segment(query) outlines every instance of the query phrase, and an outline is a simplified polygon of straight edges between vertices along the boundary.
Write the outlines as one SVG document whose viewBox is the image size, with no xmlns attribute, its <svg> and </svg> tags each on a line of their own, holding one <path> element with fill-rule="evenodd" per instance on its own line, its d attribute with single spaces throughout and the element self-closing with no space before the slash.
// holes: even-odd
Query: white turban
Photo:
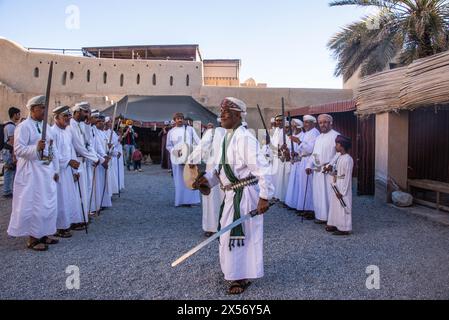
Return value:
<svg viewBox="0 0 449 320">
<path fill-rule="evenodd" d="M 310 115 L 305 115 L 303 118 L 304 123 L 305 121 L 309 121 L 315 123 L 317 122 L 316 118 Z"/>
<path fill-rule="evenodd" d="M 331 115 L 327 114 L 321 114 L 318 118 L 318 122 L 320 119 L 321 118 L 327 120 L 331 123 L 333 123 L 333 117 Z"/>
<path fill-rule="evenodd" d="M 40 95 L 42 96 L 36 96 L 30 99 L 27 103 L 26 108 L 30 110 L 33 106 L 41 105 L 45 105 L 46 101 L 46 96 Z"/>
<path fill-rule="evenodd" d="M 105 122 L 107 122 L 111 121 L 111 118 L 110 117 L 106 117 L 105 120 Z"/>
<path fill-rule="evenodd" d="M 304 126 L 302 121 L 298 119 L 292 119 L 292 124 L 297 126 L 299 128 L 303 128 L 303 126 Z"/>
<path fill-rule="evenodd" d="M 271 120 L 271 123 L 275 123 L 275 118 L 271 118 L 270 122 Z"/>
<path fill-rule="evenodd" d="M 236 98 L 230 97 L 228 97 L 224 99 L 221 105 L 223 106 L 227 104 L 231 104 L 230 109 L 231 110 L 238 111 L 242 113 L 244 115 L 246 115 L 247 107 L 245 103 L 243 101 Z"/>
</svg>

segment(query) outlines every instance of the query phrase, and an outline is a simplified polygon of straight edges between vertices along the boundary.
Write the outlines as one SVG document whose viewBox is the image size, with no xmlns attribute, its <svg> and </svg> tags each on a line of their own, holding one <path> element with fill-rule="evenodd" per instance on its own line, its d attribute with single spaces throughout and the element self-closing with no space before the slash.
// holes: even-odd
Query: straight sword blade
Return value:
<svg viewBox="0 0 449 320">
<path fill-rule="evenodd" d="M 52 82 L 53 70 L 53 61 L 50 62 L 50 63 L 48 79 L 46 91 L 46 95 L 45 108 L 43 123 L 42 133 L 41 140 L 46 140 L 47 127 L 49 110 L 50 99 Z"/>
<path fill-rule="evenodd" d="M 173 267 L 175 267 L 180 264 L 193 255 L 203 248 L 211 243 L 222 235 L 228 232 L 245 221 L 250 219 L 258 215 L 257 209 L 252 211 L 248 214 L 242 217 L 231 224 L 220 230 L 220 231 L 201 243 L 189 251 L 170 265 Z M 275 203 L 270 203 L 268 207 L 272 207 Z"/>
<path fill-rule="evenodd" d="M 235 227 L 241 224 L 245 221 L 253 217 L 249 214 L 242 217 L 218 232 L 189 251 L 174 262 L 173 262 L 171 266 L 175 267 L 180 264 L 203 248 L 211 243 L 222 235 L 231 230 Z"/>
</svg>

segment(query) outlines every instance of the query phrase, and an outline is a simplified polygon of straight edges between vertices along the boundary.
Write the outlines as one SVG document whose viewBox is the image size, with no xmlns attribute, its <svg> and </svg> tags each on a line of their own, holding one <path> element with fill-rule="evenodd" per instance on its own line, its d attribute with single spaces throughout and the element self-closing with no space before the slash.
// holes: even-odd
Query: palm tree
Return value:
<svg viewBox="0 0 449 320">
<path fill-rule="evenodd" d="M 449 49 L 449 0 L 344 0 L 342 1 L 332 1 L 329 6 L 339 6 L 352 5 L 377 8 L 377 14 L 363 17 L 361 21 L 346 26 L 329 41 L 328 46 L 338 62 L 335 71 L 335 76 L 342 76 L 346 82 L 360 67 L 362 77 L 384 70 L 390 62 L 396 59 L 399 64 L 406 65 L 417 59 L 432 55 Z"/>
</svg>

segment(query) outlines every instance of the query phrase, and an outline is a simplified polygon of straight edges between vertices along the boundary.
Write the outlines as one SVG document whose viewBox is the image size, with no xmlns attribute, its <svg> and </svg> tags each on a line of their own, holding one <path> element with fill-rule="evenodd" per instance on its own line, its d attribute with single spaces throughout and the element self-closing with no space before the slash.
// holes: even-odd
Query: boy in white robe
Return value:
<svg viewBox="0 0 449 320">
<path fill-rule="evenodd" d="M 231 281 L 228 294 L 242 294 L 249 284 L 248 280 L 261 278 L 264 274 L 263 257 L 263 215 L 269 208 L 269 200 L 273 196 L 274 190 L 271 180 L 271 167 L 262 153 L 257 138 L 241 125 L 243 115 L 246 111 L 246 105 L 240 100 L 233 98 L 226 98 L 223 102 L 221 111 L 222 125 L 228 132 L 223 140 L 220 165 L 213 170 L 208 172 L 197 181 L 197 186 L 205 186 L 213 187 L 219 184 L 225 191 L 225 198 L 222 208 L 220 226 L 224 228 L 236 220 L 254 211 L 259 214 L 233 229 L 230 233 L 224 233 L 220 238 L 219 252 L 221 268 L 224 274 L 225 280 Z M 244 186 L 234 187 L 237 183 L 243 183 Z"/>
<path fill-rule="evenodd" d="M 87 220 L 79 221 L 78 218 L 83 216 L 82 211 L 79 189 L 77 185 L 79 177 L 78 170 L 80 167 L 80 162 L 77 161 L 76 153 L 72 143 L 73 138 L 71 132 L 67 127 L 70 122 L 71 113 L 68 106 L 62 106 L 53 110 L 55 123 L 52 127 L 52 131 L 54 139 L 54 144 L 57 148 L 58 152 L 58 157 L 60 169 L 59 174 L 59 180 L 57 184 L 58 202 L 57 232 L 54 236 L 62 238 L 68 238 L 72 237 L 70 230 L 72 224 L 77 223 L 87 222 Z"/>
<path fill-rule="evenodd" d="M 57 244 L 58 240 L 49 237 L 56 232 L 57 206 L 57 188 L 56 183 L 59 179 L 59 162 L 57 158 L 57 150 L 53 144 L 53 137 L 49 126 L 47 126 L 47 133 L 45 141 L 41 140 L 46 98 L 45 96 L 38 96 L 28 100 L 27 107 L 30 111 L 30 116 L 18 126 L 14 135 L 14 150 L 17 160 L 17 171 L 14 183 L 14 195 L 12 205 L 12 211 L 9 226 L 7 232 L 11 237 L 29 237 L 27 245 L 29 249 L 37 251 L 48 251 L 48 245 Z"/>
<path fill-rule="evenodd" d="M 181 113 L 176 113 L 173 118 L 176 123 L 176 126 L 170 130 L 167 136 L 167 143 L 166 148 L 171 156 L 173 175 L 175 186 L 175 207 L 185 206 L 189 207 L 196 204 L 200 204 L 200 193 L 196 190 L 189 190 L 185 185 L 183 176 L 184 168 L 189 156 L 194 149 L 196 145 L 200 144 L 200 140 L 193 127 L 186 125 L 184 115 Z"/>
<path fill-rule="evenodd" d="M 313 200 L 315 215 L 315 223 L 320 224 L 326 224 L 328 219 L 329 203 L 332 190 L 330 185 L 332 181 L 330 176 L 323 170 L 332 160 L 336 154 L 335 145 L 335 139 L 340 134 L 332 129 L 333 119 L 331 115 L 323 114 L 318 117 L 318 122 L 321 133 L 316 140 L 313 152 L 307 164 L 306 173 L 310 176 L 313 172 Z"/>
<path fill-rule="evenodd" d="M 351 147 L 351 141 L 349 138 L 342 136 L 338 136 L 336 140 L 336 149 L 337 153 L 334 166 L 328 168 L 333 172 L 332 176 L 333 178 L 332 184 L 334 188 L 333 195 L 330 200 L 330 205 L 328 223 L 325 231 L 333 232 L 333 235 L 342 236 L 349 235 L 352 230 L 352 181 L 353 167 L 354 165 L 352 157 L 347 153 Z"/>
</svg>

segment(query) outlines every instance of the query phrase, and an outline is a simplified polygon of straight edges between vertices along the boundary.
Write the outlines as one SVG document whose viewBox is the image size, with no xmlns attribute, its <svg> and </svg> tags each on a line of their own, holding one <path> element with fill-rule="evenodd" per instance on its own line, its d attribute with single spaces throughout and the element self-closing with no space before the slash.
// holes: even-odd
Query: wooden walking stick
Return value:
<svg viewBox="0 0 449 320">
<path fill-rule="evenodd" d="M 96 203 L 96 192 L 95 192 L 96 186 L 96 171 L 97 167 L 95 165 L 94 169 L 92 183 L 91 193 L 90 195 L 89 206 L 88 210 L 90 215 L 91 209 L 93 207 L 91 207 L 94 191 L 95 193 L 95 201 Z"/>
<path fill-rule="evenodd" d="M 304 222 L 304 218 L 305 208 L 307 196 L 309 180 L 310 175 L 307 175 L 306 186 L 305 194 L 304 196 L 303 209 L 303 213 L 301 222 L 303 223 Z"/>
</svg>

